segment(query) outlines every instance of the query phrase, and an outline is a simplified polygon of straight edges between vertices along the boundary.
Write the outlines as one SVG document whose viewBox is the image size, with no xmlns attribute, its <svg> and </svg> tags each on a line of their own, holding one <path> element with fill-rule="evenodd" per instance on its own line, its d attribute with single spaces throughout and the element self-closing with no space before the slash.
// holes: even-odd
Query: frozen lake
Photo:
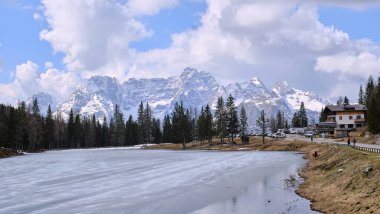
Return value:
<svg viewBox="0 0 380 214">
<path fill-rule="evenodd" d="M 219 213 L 315 213 L 310 210 L 308 201 L 296 195 L 293 188 L 288 188 L 283 180 L 296 173 L 305 162 L 300 154 L 284 152 L 218 152 L 196 151 L 157 151 L 114 149 L 89 149 L 83 150 L 52 151 L 36 154 L 28 154 L 23 156 L 4 159 L 0 159 L 0 213 L 152 213 L 158 214 L 185 213 Z"/>
</svg>

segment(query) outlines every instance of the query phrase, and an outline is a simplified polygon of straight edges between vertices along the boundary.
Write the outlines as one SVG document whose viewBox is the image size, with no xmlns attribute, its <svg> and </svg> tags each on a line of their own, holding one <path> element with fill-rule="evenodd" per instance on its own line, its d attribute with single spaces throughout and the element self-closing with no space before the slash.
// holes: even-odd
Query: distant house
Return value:
<svg viewBox="0 0 380 214">
<path fill-rule="evenodd" d="M 324 110 L 324 114 L 326 115 L 326 120 L 318 124 L 317 127 L 320 132 L 333 132 L 336 137 L 343 137 L 347 136 L 348 132 L 364 126 L 365 126 L 366 122 L 365 117 L 367 109 L 364 105 L 327 105 Z"/>
</svg>

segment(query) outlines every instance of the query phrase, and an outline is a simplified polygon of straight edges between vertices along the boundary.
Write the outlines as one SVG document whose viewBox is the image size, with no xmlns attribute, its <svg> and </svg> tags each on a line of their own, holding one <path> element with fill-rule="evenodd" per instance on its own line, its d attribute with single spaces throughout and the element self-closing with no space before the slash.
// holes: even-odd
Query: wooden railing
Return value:
<svg viewBox="0 0 380 214">
<path fill-rule="evenodd" d="M 380 149 L 375 148 L 371 148 L 358 146 L 353 146 L 353 148 L 364 151 L 376 153 L 380 153 Z"/>
<path fill-rule="evenodd" d="M 368 152 L 376 153 L 380 153 L 380 149 L 376 148 L 372 148 L 360 146 L 355 146 L 351 145 L 348 147 L 352 147 L 351 148 L 360 150 Z M 346 147 L 349 145 L 345 144 L 341 144 L 337 143 L 334 145 L 341 146 L 346 146 Z"/>
</svg>

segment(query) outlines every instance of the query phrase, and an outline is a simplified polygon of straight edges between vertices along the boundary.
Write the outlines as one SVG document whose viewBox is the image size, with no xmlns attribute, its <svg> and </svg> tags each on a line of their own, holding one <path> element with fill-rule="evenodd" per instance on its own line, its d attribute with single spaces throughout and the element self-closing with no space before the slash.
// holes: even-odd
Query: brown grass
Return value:
<svg viewBox="0 0 380 214">
<path fill-rule="evenodd" d="M 308 149 L 304 150 L 306 158 L 310 161 L 308 165 L 300 174 L 306 180 L 300 187 L 297 193 L 311 200 L 313 209 L 328 213 L 380 213 L 380 156 L 359 151 L 344 147 L 339 147 L 332 145 L 322 145 L 317 147 L 313 150 L 317 150 L 319 155 L 317 159 L 312 156 L 313 152 Z M 373 171 L 367 175 L 362 171 L 369 166 L 373 167 Z M 341 168 L 342 172 L 338 172 Z"/>
<path fill-rule="evenodd" d="M 3 148 L 0 148 L 0 158 L 5 158 L 17 155 L 21 155 L 20 154 L 12 150 Z"/>
<path fill-rule="evenodd" d="M 312 209 L 325 213 L 342 213 L 346 214 L 355 213 L 380 213 L 380 155 L 367 153 L 340 146 L 315 144 L 296 141 L 292 141 L 272 139 L 266 139 L 266 143 L 262 145 L 261 138 L 252 137 L 249 144 L 243 144 L 239 141 L 235 144 L 220 144 L 218 139 L 213 140 L 212 144 L 196 142 L 188 144 L 188 149 L 214 150 L 229 151 L 253 150 L 270 151 L 297 151 L 305 153 L 305 158 L 309 161 L 307 166 L 303 169 L 300 175 L 304 178 L 304 182 L 297 191 L 298 194 L 312 201 Z M 152 146 L 147 149 L 182 149 L 182 145 L 171 144 Z M 374 170 L 367 174 L 363 173 L 364 169 L 370 165 Z M 313 155 L 316 150 L 319 156 L 314 159 Z"/>
</svg>

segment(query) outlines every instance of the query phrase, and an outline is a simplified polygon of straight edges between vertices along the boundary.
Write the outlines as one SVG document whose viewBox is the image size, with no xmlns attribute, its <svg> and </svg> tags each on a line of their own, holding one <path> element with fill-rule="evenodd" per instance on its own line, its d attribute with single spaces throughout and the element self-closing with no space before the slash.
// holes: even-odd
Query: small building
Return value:
<svg viewBox="0 0 380 214">
<path fill-rule="evenodd" d="M 324 110 L 324 114 L 326 115 L 326 120 L 318 124 L 317 128 L 319 132 L 327 133 L 331 133 L 331 135 L 333 131 L 335 137 L 346 137 L 350 131 L 354 131 L 355 129 L 360 128 L 366 125 L 365 115 L 367 110 L 365 106 L 360 104 L 356 105 L 327 105 Z"/>
</svg>

